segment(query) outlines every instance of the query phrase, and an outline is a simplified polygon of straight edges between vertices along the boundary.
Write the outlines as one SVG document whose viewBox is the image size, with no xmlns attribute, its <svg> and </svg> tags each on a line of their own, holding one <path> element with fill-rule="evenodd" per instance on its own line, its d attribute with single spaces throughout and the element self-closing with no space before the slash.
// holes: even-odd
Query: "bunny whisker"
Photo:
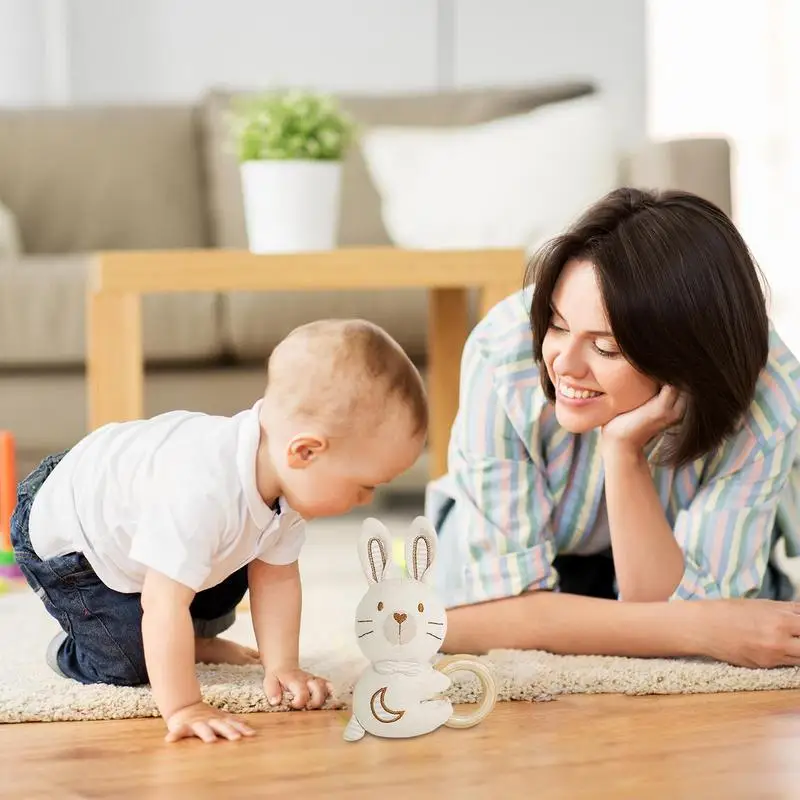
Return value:
<svg viewBox="0 0 800 800">
<path fill-rule="evenodd" d="M 367 635 L 373 633 L 374 633 L 374 629 L 365 632 L 359 635 L 358 638 L 362 638 Z"/>
<path fill-rule="evenodd" d="M 441 641 L 443 637 L 438 636 L 431 632 L 427 632 L 427 635 L 432 636 L 432 637 Z"/>
<path fill-rule="evenodd" d="M 357 623 L 371 623 L 374 621 L 371 619 L 365 619 L 361 620 L 357 620 Z"/>
<path fill-rule="evenodd" d="M 440 622 L 428 621 L 427 625 L 434 625 L 443 626 L 444 622 Z"/>
</svg>

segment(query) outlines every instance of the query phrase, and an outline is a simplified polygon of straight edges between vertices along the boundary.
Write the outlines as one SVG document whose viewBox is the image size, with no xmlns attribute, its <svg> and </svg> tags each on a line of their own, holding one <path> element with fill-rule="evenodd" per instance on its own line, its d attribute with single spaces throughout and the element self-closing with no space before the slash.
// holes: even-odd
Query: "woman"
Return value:
<svg viewBox="0 0 800 800">
<path fill-rule="evenodd" d="M 526 288 L 502 302 L 474 329 L 463 352 L 460 409 L 452 430 L 448 474 L 429 486 L 426 512 L 440 533 L 438 585 L 449 610 L 445 650 L 479 652 L 498 647 L 631 656 L 702 655 L 747 665 L 800 664 L 800 610 L 790 600 L 795 589 L 773 561 L 774 544 L 783 536 L 789 556 L 800 552 L 800 468 L 797 463 L 800 410 L 800 366 L 770 326 L 757 268 L 734 224 L 713 203 L 683 192 L 652 193 L 622 188 L 605 197 L 538 254 L 529 267 Z M 670 602 L 701 598 L 705 603 Z"/>
</svg>

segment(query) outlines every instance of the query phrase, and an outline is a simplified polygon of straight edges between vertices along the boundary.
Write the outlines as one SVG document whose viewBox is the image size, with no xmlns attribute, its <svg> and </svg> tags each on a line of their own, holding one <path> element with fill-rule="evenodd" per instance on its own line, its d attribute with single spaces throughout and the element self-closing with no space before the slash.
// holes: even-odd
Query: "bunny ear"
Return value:
<svg viewBox="0 0 800 800">
<path fill-rule="evenodd" d="M 388 530 L 381 522 L 373 518 L 366 518 L 363 523 L 359 543 L 359 555 L 365 575 L 370 583 L 377 583 L 381 581 L 392 557 L 392 541 Z"/>
<path fill-rule="evenodd" d="M 430 569 L 435 559 L 437 547 L 437 538 L 434 528 L 427 518 L 420 516 L 413 520 L 406 538 L 405 551 L 406 568 L 409 575 L 415 580 L 428 582 L 431 578 Z"/>
</svg>

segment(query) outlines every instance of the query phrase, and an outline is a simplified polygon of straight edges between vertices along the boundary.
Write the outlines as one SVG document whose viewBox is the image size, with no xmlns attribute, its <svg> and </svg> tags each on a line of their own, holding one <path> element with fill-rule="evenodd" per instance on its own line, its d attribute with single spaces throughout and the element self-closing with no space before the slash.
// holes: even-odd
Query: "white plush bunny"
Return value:
<svg viewBox="0 0 800 800">
<path fill-rule="evenodd" d="M 358 741 L 367 732 L 380 737 L 403 738 L 416 736 L 434 731 L 448 721 L 453 711 L 450 700 L 434 697 L 450 687 L 450 678 L 433 668 L 432 661 L 444 638 L 447 624 L 445 608 L 430 584 L 431 570 L 436 551 L 436 533 L 426 518 L 418 517 L 412 523 L 405 542 L 406 575 L 394 575 L 391 536 L 383 524 L 371 518 L 364 522 L 359 543 L 359 554 L 369 585 L 368 591 L 357 607 L 355 629 L 361 651 L 373 663 L 363 671 L 354 689 L 352 714 L 344 733 L 345 741 Z"/>
</svg>

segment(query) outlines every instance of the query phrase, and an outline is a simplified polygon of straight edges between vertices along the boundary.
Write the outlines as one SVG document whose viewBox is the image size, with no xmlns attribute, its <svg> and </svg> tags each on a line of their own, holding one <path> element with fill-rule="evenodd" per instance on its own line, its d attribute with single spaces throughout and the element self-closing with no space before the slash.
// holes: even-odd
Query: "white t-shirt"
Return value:
<svg viewBox="0 0 800 800">
<path fill-rule="evenodd" d="M 197 591 L 212 587 L 255 558 L 277 565 L 296 561 L 305 539 L 305 521 L 280 498 L 278 514 L 265 503 L 256 488 L 256 455 L 260 434 L 258 401 L 253 408 L 228 417 L 183 411 L 170 412 L 146 420 L 107 424 L 88 435 L 64 456 L 37 493 L 31 508 L 29 527 L 32 548 L 42 560 L 74 551 L 82 552 L 103 582 L 112 589 L 125 593 L 141 592 L 147 568 L 152 568 Z"/>
</svg>

